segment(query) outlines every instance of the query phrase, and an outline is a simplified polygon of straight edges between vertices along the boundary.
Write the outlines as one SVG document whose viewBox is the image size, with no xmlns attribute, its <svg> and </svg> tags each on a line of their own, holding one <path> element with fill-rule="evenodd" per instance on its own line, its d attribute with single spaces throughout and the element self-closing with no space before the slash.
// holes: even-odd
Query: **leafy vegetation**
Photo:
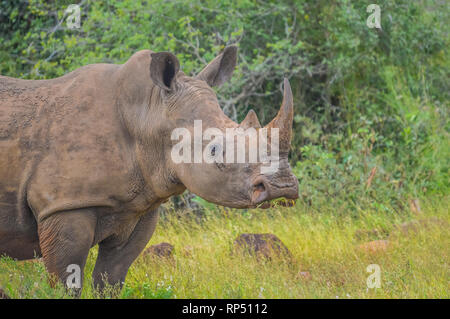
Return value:
<svg viewBox="0 0 450 319">
<path fill-rule="evenodd" d="M 191 214 L 171 216 L 171 208 L 167 206 L 153 243 L 163 240 L 173 242 L 178 250 L 187 242 L 198 249 L 192 258 L 175 255 L 175 264 L 155 264 L 140 258 L 130 271 L 122 297 L 322 297 L 397 297 L 448 297 L 448 227 L 426 230 L 415 237 L 400 239 L 390 253 L 375 258 L 385 271 L 386 284 L 382 290 L 365 291 L 365 266 L 373 262 L 372 257 L 359 255 L 354 250 L 353 232 L 358 228 L 381 226 L 390 229 L 396 223 L 411 218 L 410 201 L 417 198 L 424 202 L 423 213 L 448 220 L 449 166 L 449 41 L 446 23 L 449 19 L 448 3 L 439 0 L 397 1 L 379 0 L 382 29 L 369 29 L 366 24 L 368 1 L 337 0 L 333 1 L 191 0 L 166 1 L 146 0 L 81 1 L 81 28 L 67 29 L 65 8 L 73 1 L 7 0 L 0 3 L 0 74 L 29 79 L 43 79 L 57 77 L 89 63 L 123 63 L 137 50 L 170 51 L 176 54 L 185 73 L 194 75 L 227 44 L 239 45 L 239 63 L 233 79 L 218 90 L 219 100 L 225 112 L 234 120 L 241 120 L 252 107 L 264 125 L 273 118 L 281 102 L 280 84 L 285 76 L 290 78 L 295 100 L 294 138 L 290 156 L 291 164 L 300 181 L 300 199 L 294 208 L 261 212 L 224 210 L 196 198 L 195 202 L 203 208 L 194 220 Z M 312 283 L 300 284 L 292 278 L 299 270 L 288 265 L 258 264 L 228 256 L 230 242 L 238 232 L 272 232 L 279 236 L 313 275 Z M 11 279 L 5 288 L 15 297 L 35 297 L 58 296 L 63 290 L 49 290 L 42 278 L 45 274 L 40 263 L 19 264 L 3 258 L 1 270 L 23 275 L 24 280 Z M 89 287 L 84 293 L 84 297 L 95 297 Z M 41 289 L 33 289 L 35 281 Z"/>
</svg>

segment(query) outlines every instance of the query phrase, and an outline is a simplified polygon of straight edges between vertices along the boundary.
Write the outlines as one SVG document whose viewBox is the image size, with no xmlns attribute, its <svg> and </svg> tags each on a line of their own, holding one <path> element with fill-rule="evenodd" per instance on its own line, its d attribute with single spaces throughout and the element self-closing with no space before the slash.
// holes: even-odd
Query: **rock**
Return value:
<svg viewBox="0 0 450 319">
<path fill-rule="evenodd" d="M 292 258 L 290 251 L 288 249 L 279 238 L 272 234 L 252 234 L 246 233 L 238 236 L 234 242 L 235 250 L 242 252 L 246 252 L 257 257 L 262 257 L 268 259 L 273 259 L 274 257 L 283 258 Z"/>
<path fill-rule="evenodd" d="M 164 258 L 168 258 L 172 257 L 174 246 L 168 243 L 164 242 L 162 242 L 162 243 L 150 246 L 144 251 L 144 255 L 146 256 L 150 256 Z"/>
<path fill-rule="evenodd" d="M 312 278 L 311 274 L 309 273 L 311 272 L 305 271 L 302 271 L 298 272 L 298 273 L 295 278 L 297 280 L 310 281 Z"/>
<path fill-rule="evenodd" d="M 400 230 L 400 232 L 406 235 L 410 233 L 418 233 L 421 227 L 420 222 L 416 220 L 412 220 L 414 221 L 405 222 L 399 225 L 398 226 L 398 230 Z"/>
<path fill-rule="evenodd" d="M 387 240 L 374 240 L 376 241 L 372 241 L 364 243 L 358 246 L 358 248 L 362 251 L 370 253 L 375 253 L 384 252 L 389 248 L 390 244 L 391 243 Z"/>
<path fill-rule="evenodd" d="M 4 292 L 2 288 L 0 288 L 0 299 L 10 299 L 10 297 Z"/>
<path fill-rule="evenodd" d="M 425 229 L 434 226 L 442 226 L 446 227 L 448 226 L 448 222 L 446 220 L 440 219 L 436 217 L 430 217 L 430 218 L 408 221 L 410 222 L 405 222 L 397 226 L 397 228 L 401 233 L 405 235 L 417 233 L 422 229 Z"/>
</svg>

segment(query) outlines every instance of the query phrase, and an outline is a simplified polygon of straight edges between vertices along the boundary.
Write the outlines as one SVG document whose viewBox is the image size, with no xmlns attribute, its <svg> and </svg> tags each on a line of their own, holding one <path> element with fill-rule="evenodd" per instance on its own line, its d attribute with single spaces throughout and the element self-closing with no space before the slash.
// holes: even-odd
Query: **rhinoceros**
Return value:
<svg viewBox="0 0 450 319">
<path fill-rule="evenodd" d="M 0 254 L 21 260 L 42 257 L 48 272 L 65 283 L 70 275 L 70 265 L 79 265 L 83 282 L 83 270 L 90 248 L 98 244 L 98 255 L 93 275 L 94 287 L 104 288 L 105 283 L 122 285 L 130 266 L 150 240 L 158 219 L 158 207 L 170 197 L 182 193 L 187 189 L 208 201 L 228 207 L 241 208 L 253 208 L 277 198 L 295 200 L 298 196 L 298 181 L 287 162 L 292 132 L 293 99 L 289 81 L 285 79 L 283 102 L 278 114 L 265 128 L 279 128 L 279 166 L 277 172 L 264 174 L 260 170 L 261 163 L 175 163 L 170 153 L 174 143 L 170 133 L 176 128 L 182 127 L 192 131 L 195 120 L 202 120 L 203 127 L 228 128 L 261 128 L 255 113 L 251 110 L 242 123 L 238 124 L 225 115 L 212 88 L 221 85 L 230 78 L 236 65 L 238 47 L 228 46 L 199 73 L 191 77 L 181 72 L 179 60 L 171 52 L 138 51 L 124 64 L 94 64 L 85 66 L 58 78 L 46 80 L 26 80 L 0 76 Z"/>
</svg>

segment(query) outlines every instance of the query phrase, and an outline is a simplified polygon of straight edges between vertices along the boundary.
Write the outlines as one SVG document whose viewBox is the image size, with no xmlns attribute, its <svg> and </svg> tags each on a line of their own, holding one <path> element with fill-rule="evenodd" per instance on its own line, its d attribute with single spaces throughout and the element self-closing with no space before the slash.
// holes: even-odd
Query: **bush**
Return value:
<svg viewBox="0 0 450 319">
<path fill-rule="evenodd" d="M 254 0 L 232 1 L 154 1 L 115 0 L 103 1 L 81 1 L 81 29 L 67 30 L 65 9 L 72 1 L 9 1 L 0 3 L 0 46 L 0 74 L 31 79 L 42 79 L 60 76 L 85 64 L 101 62 L 123 63 L 137 50 L 171 51 L 177 54 L 184 73 L 195 74 L 225 46 L 236 43 L 239 47 L 239 65 L 231 82 L 218 90 L 221 106 L 232 119 L 241 121 L 250 108 L 255 109 L 262 123 L 268 123 L 276 113 L 281 102 L 280 84 L 285 76 L 290 78 L 295 97 L 294 137 L 290 159 L 301 181 L 302 193 L 310 201 L 332 197 L 355 202 L 365 199 L 373 204 L 381 198 L 398 200 L 428 192 L 448 193 L 449 146 L 448 141 L 449 62 L 446 23 L 449 19 L 446 3 L 438 0 L 410 1 L 380 1 L 382 29 L 369 29 L 366 24 L 368 2 L 343 0 L 329 1 L 260 1 Z M 378 167 L 370 188 L 365 187 L 373 167 Z"/>
</svg>

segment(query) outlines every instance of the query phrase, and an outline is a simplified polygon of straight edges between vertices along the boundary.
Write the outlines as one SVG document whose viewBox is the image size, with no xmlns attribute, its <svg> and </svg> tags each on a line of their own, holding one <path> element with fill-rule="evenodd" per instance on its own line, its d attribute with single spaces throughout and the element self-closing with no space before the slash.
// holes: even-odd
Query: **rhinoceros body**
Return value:
<svg viewBox="0 0 450 319">
<path fill-rule="evenodd" d="M 176 127 L 182 126 L 190 128 L 194 119 L 200 119 L 212 126 L 221 128 L 239 126 L 223 114 L 209 85 L 219 85 L 230 77 L 236 60 L 236 49 L 232 47 L 227 49 L 194 78 L 187 77 L 178 70 L 179 64 L 173 55 L 165 52 L 155 53 L 147 50 L 136 53 L 124 65 L 102 64 L 87 65 L 59 78 L 48 80 L 23 80 L 0 76 L 0 253 L 19 259 L 27 259 L 42 255 L 47 269 L 64 281 L 70 273 L 67 269 L 68 265 L 76 264 L 83 270 L 89 249 L 99 243 L 99 253 L 93 276 L 95 285 L 102 287 L 104 278 L 109 283 L 123 283 L 129 267 L 149 241 L 156 224 L 158 206 L 173 195 L 182 193 L 186 188 L 213 202 L 233 207 L 252 207 L 256 204 L 277 197 L 297 198 L 297 182 L 290 172 L 286 157 L 281 159 L 281 169 L 277 176 L 258 182 L 258 192 L 251 182 L 261 174 L 256 172 L 258 165 L 248 166 L 237 165 L 218 169 L 215 165 L 203 164 L 198 170 L 191 164 L 175 165 L 169 157 L 171 145 L 170 132 Z M 269 193 L 270 186 L 278 181 L 284 185 Z M 286 119 L 292 121 L 292 115 L 288 114 Z M 254 122 L 253 114 L 247 122 Z"/>
<path fill-rule="evenodd" d="M 41 81 L 31 81 L 0 77 L 1 108 L 0 113 L 0 236 L 0 251 L 17 258 L 33 258 L 34 254 L 40 254 L 37 223 L 53 215 L 86 208 L 95 210 L 97 215 L 96 232 L 92 245 L 114 234 L 132 230 L 140 216 L 156 207 L 163 199 L 148 191 L 134 152 L 134 146 L 122 125 L 116 102 L 123 66 L 101 64 L 83 67 L 58 79 Z M 149 54 L 142 54 L 135 59 L 145 59 Z"/>
</svg>

